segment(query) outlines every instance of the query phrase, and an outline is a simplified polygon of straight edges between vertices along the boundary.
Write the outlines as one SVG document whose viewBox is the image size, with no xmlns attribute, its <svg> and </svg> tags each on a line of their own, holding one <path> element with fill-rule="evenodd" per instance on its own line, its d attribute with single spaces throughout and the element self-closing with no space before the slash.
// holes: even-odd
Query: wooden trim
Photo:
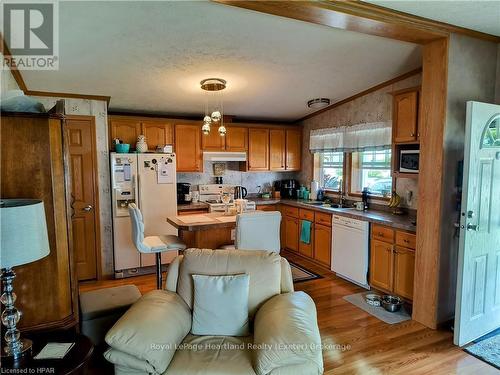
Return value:
<svg viewBox="0 0 500 375">
<path fill-rule="evenodd" d="M 37 96 L 51 97 L 72 98 L 85 99 L 106 101 L 108 106 L 110 101 L 110 96 L 93 95 L 85 94 L 69 93 L 55 92 L 39 91 L 33 90 L 26 90 L 25 93 L 26 95 Z"/>
<path fill-rule="evenodd" d="M 444 158 L 444 131 L 446 119 L 447 103 L 448 47 L 448 38 L 424 45 L 423 52 L 422 103 L 422 127 L 420 134 L 419 207 L 417 213 L 417 246 L 416 246 L 413 319 L 433 329 L 437 328 L 438 319 L 440 258 L 441 251 L 450 251 L 450 249 L 441 249 L 441 237 L 439 221 L 441 220 L 443 195 L 442 186 Z"/>
<path fill-rule="evenodd" d="M 97 146 L 97 131 L 95 119 L 95 116 L 87 115 L 66 115 L 64 120 L 87 120 L 91 122 L 92 132 L 91 130 L 92 136 L 93 166 L 93 188 L 95 201 L 94 204 L 94 222 L 96 234 L 95 238 L 96 240 L 95 246 L 96 252 L 96 262 L 97 280 L 102 280 L 103 273 L 102 270 L 102 255 L 101 240 L 100 217 L 100 210 L 99 179 L 97 159 L 98 159 Z"/>
<path fill-rule="evenodd" d="M 14 66 L 10 66 L 10 70 L 16 82 L 21 90 L 25 93 L 28 91 L 27 87 L 23 78 L 20 71 Z M 3 33 L 0 33 L 1 45 L 0 44 L 2 54 L 3 54 L 5 58 L 9 59 L 12 55 L 2 34 Z M 3 61 L 2 64 L 4 63 Z"/>
<path fill-rule="evenodd" d="M 458 33 L 481 39 L 499 43 L 500 37 L 429 19 L 358 1 L 255 1 L 233 0 L 211 0 L 223 4 L 275 15 L 323 25 L 340 29 L 362 33 L 420 44 L 424 44 L 444 37 L 448 37 L 450 33 Z"/>
<path fill-rule="evenodd" d="M 340 106 L 346 103 L 373 92 L 395 83 L 413 76 L 418 74 L 422 72 L 422 68 L 420 67 L 384 82 L 381 83 L 367 89 L 351 96 L 328 106 L 305 116 L 295 121 L 297 122 L 301 122 L 312 117 L 314 117 L 324 112 Z"/>
</svg>

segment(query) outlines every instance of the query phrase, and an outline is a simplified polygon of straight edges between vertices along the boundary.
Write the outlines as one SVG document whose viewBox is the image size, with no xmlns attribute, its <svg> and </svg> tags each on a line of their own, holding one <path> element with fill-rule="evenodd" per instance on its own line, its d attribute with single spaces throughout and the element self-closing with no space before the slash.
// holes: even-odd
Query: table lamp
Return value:
<svg viewBox="0 0 500 375">
<path fill-rule="evenodd" d="M 1 315 L 1 320 L 6 329 L 4 337 L 6 346 L 2 346 L 1 355 L 2 360 L 9 358 L 16 360 L 25 354 L 31 352 L 32 341 L 25 339 L 21 339 L 19 331 L 16 327 L 22 313 L 14 307 L 16 295 L 13 291 L 13 281 L 16 275 L 12 268 L 21 265 L 27 264 L 38 260 L 48 255 L 50 250 L 48 238 L 46 220 L 43 201 L 33 199 L 1 199 L 0 204 L 0 256 L 1 278 L 3 288 L 0 300 L 5 307 Z"/>
</svg>

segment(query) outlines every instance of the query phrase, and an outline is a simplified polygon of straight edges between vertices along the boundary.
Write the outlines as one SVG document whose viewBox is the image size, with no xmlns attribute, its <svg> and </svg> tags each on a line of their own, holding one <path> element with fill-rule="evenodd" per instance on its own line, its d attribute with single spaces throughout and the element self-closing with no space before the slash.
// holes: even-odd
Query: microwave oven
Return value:
<svg viewBox="0 0 500 375">
<path fill-rule="evenodd" d="M 400 155 L 399 172 L 406 173 L 419 173 L 419 156 L 420 150 L 401 150 Z"/>
</svg>

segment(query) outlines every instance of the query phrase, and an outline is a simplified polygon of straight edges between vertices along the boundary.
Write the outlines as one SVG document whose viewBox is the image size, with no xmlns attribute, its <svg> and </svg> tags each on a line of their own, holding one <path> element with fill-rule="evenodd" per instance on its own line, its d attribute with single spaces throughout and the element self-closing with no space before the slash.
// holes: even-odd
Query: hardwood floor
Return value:
<svg viewBox="0 0 500 375">
<path fill-rule="evenodd" d="M 344 300 L 343 296 L 363 291 L 364 290 L 335 276 L 329 271 L 296 255 L 286 253 L 287 258 L 323 276 L 321 279 L 297 283 L 294 289 L 305 291 L 314 299 L 318 312 L 318 321 L 323 344 L 336 344 L 338 349 L 323 352 L 325 374 L 402 374 L 406 375 L 423 374 L 441 375 L 448 374 L 500 374 L 500 371 L 470 355 L 453 345 L 451 331 L 431 330 L 413 320 L 393 325 L 386 324 Z M 80 291 L 84 291 L 125 284 L 136 284 L 143 294 L 155 288 L 155 275 L 147 275 L 125 279 L 80 283 Z"/>
</svg>

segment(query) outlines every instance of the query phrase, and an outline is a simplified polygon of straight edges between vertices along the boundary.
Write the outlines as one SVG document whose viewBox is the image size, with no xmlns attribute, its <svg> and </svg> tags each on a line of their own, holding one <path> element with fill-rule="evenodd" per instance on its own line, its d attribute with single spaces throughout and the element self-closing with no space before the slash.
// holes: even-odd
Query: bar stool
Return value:
<svg viewBox="0 0 500 375">
<path fill-rule="evenodd" d="M 225 245 L 220 248 L 222 249 L 257 250 L 264 250 L 272 252 L 280 253 L 280 235 L 281 213 L 278 211 L 255 211 L 253 212 L 248 212 L 237 215 L 236 220 L 236 236 L 234 245 Z"/>
<path fill-rule="evenodd" d="M 143 217 L 137 206 L 132 202 L 129 206 L 129 210 L 132 226 L 132 240 L 138 251 L 142 253 L 155 253 L 156 257 L 156 267 L 157 289 L 162 289 L 163 284 L 161 262 L 161 253 L 167 251 L 176 251 L 183 250 L 187 247 L 179 238 L 178 236 L 172 235 L 164 235 L 144 237 L 144 226 Z"/>
</svg>

